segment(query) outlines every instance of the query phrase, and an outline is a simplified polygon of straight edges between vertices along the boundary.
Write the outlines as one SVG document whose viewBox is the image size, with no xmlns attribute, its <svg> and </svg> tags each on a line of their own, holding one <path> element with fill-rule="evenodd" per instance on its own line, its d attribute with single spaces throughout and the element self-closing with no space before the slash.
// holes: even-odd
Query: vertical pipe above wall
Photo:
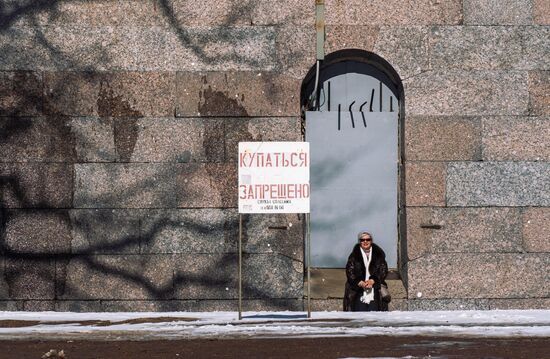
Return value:
<svg viewBox="0 0 550 359">
<path fill-rule="evenodd" d="M 325 32 L 325 0 L 316 0 L 316 35 L 317 33 L 316 40 L 316 60 L 324 60 L 325 52 L 324 54 Z"/>
</svg>

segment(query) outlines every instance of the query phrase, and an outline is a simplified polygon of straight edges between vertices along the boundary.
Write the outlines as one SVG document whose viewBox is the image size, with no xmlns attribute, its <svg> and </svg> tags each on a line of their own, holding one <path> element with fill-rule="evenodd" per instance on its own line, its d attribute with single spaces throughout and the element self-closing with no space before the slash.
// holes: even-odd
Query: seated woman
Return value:
<svg viewBox="0 0 550 359">
<path fill-rule="evenodd" d="M 347 282 L 346 280 L 343 308 L 344 311 L 388 311 L 388 303 L 381 299 L 380 290 L 381 284 L 386 285 L 385 279 L 388 271 L 387 263 L 385 259 L 385 253 L 380 247 L 373 243 L 373 238 L 371 234 L 367 232 L 360 232 L 358 236 L 358 243 L 354 247 L 347 261 L 346 270 Z"/>
</svg>

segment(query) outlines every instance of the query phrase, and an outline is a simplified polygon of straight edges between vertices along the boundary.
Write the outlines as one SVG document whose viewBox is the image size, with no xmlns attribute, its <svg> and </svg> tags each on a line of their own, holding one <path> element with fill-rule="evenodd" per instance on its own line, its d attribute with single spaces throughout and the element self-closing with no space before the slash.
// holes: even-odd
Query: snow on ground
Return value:
<svg viewBox="0 0 550 359">
<path fill-rule="evenodd" d="M 304 312 L 243 312 L 243 320 L 238 320 L 237 312 L 220 312 L 88 313 L 47 312 L 0 312 L 0 339 L 38 337 L 42 338 L 117 339 L 168 339 L 185 338 L 308 337 L 384 335 L 468 336 L 501 337 L 550 337 L 550 310 L 495 310 L 489 311 L 378 312 L 370 313 L 314 312 L 309 320 Z"/>
</svg>

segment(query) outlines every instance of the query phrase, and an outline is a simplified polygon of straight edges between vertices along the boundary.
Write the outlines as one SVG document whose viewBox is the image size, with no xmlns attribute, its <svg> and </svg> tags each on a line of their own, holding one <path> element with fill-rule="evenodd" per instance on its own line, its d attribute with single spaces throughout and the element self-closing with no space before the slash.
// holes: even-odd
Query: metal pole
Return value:
<svg viewBox="0 0 550 359">
<path fill-rule="evenodd" d="M 307 234 L 306 238 L 307 242 L 307 293 L 307 300 L 308 318 L 311 318 L 311 305 L 310 301 L 311 297 L 311 280 L 310 276 L 311 256 L 311 247 L 310 224 L 310 215 L 309 212 L 306 216 L 307 224 Z"/>
<path fill-rule="evenodd" d="M 242 214 L 239 214 L 239 236 L 238 251 L 239 255 L 238 272 L 238 308 L 239 312 L 238 315 L 238 319 L 241 320 L 242 318 Z"/>
</svg>

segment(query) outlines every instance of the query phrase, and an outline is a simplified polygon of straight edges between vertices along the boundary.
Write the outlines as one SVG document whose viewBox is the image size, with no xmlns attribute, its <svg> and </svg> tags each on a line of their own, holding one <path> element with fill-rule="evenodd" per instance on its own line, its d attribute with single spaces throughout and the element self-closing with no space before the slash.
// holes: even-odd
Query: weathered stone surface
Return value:
<svg viewBox="0 0 550 359">
<path fill-rule="evenodd" d="M 412 213 L 424 218 L 412 224 L 417 228 L 407 228 L 409 234 L 420 236 L 420 238 L 414 238 L 407 237 L 407 241 L 424 243 L 428 253 L 446 253 L 450 252 L 469 253 L 501 252 L 505 253 L 522 251 L 521 218 L 519 209 L 511 208 L 433 208 L 418 215 L 418 211 L 409 209 L 407 213 Z M 439 225 L 441 229 L 418 228 L 423 225 Z"/>
<path fill-rule="evenodd" d="M 141 253 L 217 253 L 236 252 L 238 229 L 238 214 L 233 210 L 209 209 L 184 209 L 180 210 L 160 210 L 148 211 L 141 223 Z"/>
<path fill-rule="evenodd" d="M 70 122 L 71 133 L 74 139 L 74 145 L 77 159 L 81 162 L 114 162 L 116 158 L 114 135 L 114 124 L 112 119 L 108 118 L 103 118 L 83 117 L 81 118 L 73 118 Z"/>
<path fill-rule="evenodd" d="M 237 281 L 237 272 L 238 258 L 236 254 L 182 254 L 174 256 L 174 294 L 176 299 L 227 299 L 236 298 L 238 294 Z"/>
<path fill-rule="evenodd" d="M 223 143 L 224 133 L 224 123 L 220 120 L 210 119 L 206 120 L 200 119 L 152 119 L 148 118 L 135 121 L 135 139 L 133 148 L 127 145 L 122 157 L 130 157 L 131 162 L 224 162 L 224 147 Z M 116 128 L 128 126 L 126 119 L 118 119 Z"/>
<path fill-rule="evenodd" d="M 439 2 L 424 0 L 417 1 L 409 0 L 404 1 L 394 0 L 377 0 L 366 2 L 359 0 L 344 1 L 334 0 L 326 0 L 326 15 L 328 24 L 361 25 L 418 25 L 447 24 L 452 25 L 460 24 L 462 20 L 462 2 L 458 0 L 454 0 Z"/>
<path fill-rule="evenodd" d="M 143 211 L 139 210 L 103 209 L 78 209 L 76 210 L 70 210 L 71 230 L 71 253 L 76 254 L 124 254 L 139 253 L 140 249 L 140 221 L 144 215 Z"/>
<path fill-rule="evenodd" d="M 106 71 L 168 71 L 185 70 L 192 71 L 251 70 L 268 71 L 273 70 L 275 65 L 274 28 L 266 26 L 219 27 L 183 27 L 173 24 L 173 19 L 168 19 L 172 22 L 170 30 L 164 27 L 150 26 L 89 26 L 77 24 L 71 25 L 35 27 L 28 26 L 12 27 L 0 34 L 0 44 L 5 44 L 0 53 L 0 70 L 83 70 Z M 44 40 L 38 41 L 37 36 Z"/>
<path fill-rule="evenodd" d="M 447 168 L 447 206 L 550 206 L 550 194 L 548 190 L 550 186 L 550 163 L 524 162 L 500 162 L 466 163 L 457 162 L 449 164 Z"/>
<path fill-rule="evenodd" d="M 411 160 L 443 161 L 456 160 L 478 160 L 481 156 L 481 122 L 479 118 L 465 117 L 451 117 L 439 116 L 435 117 L 411 116 L 406 119 L 405 124 L 406 159 Z"/>
<path fill-rule="evenodd" d="M 489 300 L 489 306 L 491 310 L 506 310 L 517 309 L 521 310 L 538 309 L 550 309 L 550 298 L 537 298 L 535 299 L 493 299 Z"/>
<path fill-rule="evenodd" d="M 21 301 L 9 301 L 3 300 L 1 301 L 0 302 L 0 310 L 5 311 L 19 311 L 23 310 L 23 302 Z"/>
<path fill-rule="evenodd" d="M 108 312 L 163 312 L 186 311 L 196 311 L 197 301 L 167 300 L 101 300 L 101 311 Z"/>
<path fill-rule="evenodd" d="M 402 79 L 419 73 L 425 71 L 429 68 L 429 45 L 428 47 L 429 33 L 428 28 L 419 26 L 397 27 L 382 26 L 380 29 L 374 50 L 374 52 L 382 57 L 390 63 L 396 70 Z"/>
<path fill-rule="evenodd" d="M 5 260 L 5 280 L 9 289 L 9 298 L 14 299 L 32 299 L 36 300 L 43 299 L 55 299 L 55 264 L 53 260 L 49 259 L 27 259 L 16 257 L 12 257 L 8 256 Z"/>
<path fill-rule="evenodd" d="M 550 257 L 545 254 L 475 254 L 471 253 L 463 254 L 454 253 L 430 255 L 408 263 L 408 294 L 410 299 L 417 298 L 420 292 L 421 298 L 430 299 L 446 298 L 450 299 L 457 298 L 527 298 L 548 297 L 550 290 L 550 284 L 547 279 L 547 274 L 550 269 Z"/>
<path fill-rule="evenodd" d="M 293 23 L 300 24 L 309 22 L 313 27 L 315 4 L 313 3 L 300 1 L 288 0 L 273 2 L 257 1 L 245 2 L 236 0 L 220 1 L 215 1 L 209 0 L 198 3 L 190 0 L 174 0 L 173 5 L 175 16 L 179 25 L 188 26 L 222 25 L 226 26 L 245 25 L 268 25 Z"/>
<path fill-rule="evenodd" d="M 490 310 L 489 300 L 485 299 L 435 299 L 419 300 L 408 300 L 408 310 L 415 311 L 436 311 L 459 310 Z"/>
<path fill-rule="evenodd" d="M 65 164 L 45 163 L 7 163 L 5 164 L 0 164 L 0 175 L 3 184 L 0 190 L 0 199 L 3 206 L 9 208 L 27 208 L 31 207 L 48 208 L 68 208 L 72 205 L 73 171 L 72 165 Z"/>
<path fill-rule="evenodd" d="M 243 299 L 242 301 L 243 311 L 305 311 L 305 302 L 301 299 L 281 299 L 273 298 L 271 299 Z M 207 312 L 218 311 L 238 311 L 238 300 L 201 300 L 192 302 L 190 311 L 203 311 Z"/>
<path fill-rule="evenodd" d="M 7 282 L 6 283 L 5 270 L 5 261 L 3 257 L 3 255 L 0 259 L 0 299 L 4 300 L 5 299 L 9 298 L 9 286 Z M 5 215 L 5 213 L 0 213 L 0 221 L 4 221 L 3 215 Z M 0 308 L 2 308 L 2 304 L 6 306 L 9 304 L 7 303 L 1 303 L 0 301 Z"/>
<path fill-rule="evenodd" d="M 237 178 L 237 165 L 233 163 L 224 164 L 212 163 L 204 164 L 182 164 L 178 165 L 177 181 L 177 207 L 184 208 L 225 207 L 236 207 L 237 205 Z"/>
<path fill-rule="evenodd" d="M 4 243 L 4 249 L 12 253 L 23 256 L 31 256 L 34 254 L 41 254 L 45 255 L 52 254 L 70 253 L 71 245 L 71 224 L 69 218 L 68 210 L 16 210 L 7 213 L 2 231 Z"/>
<path fill-rule="evenodd" d="M 238 157 L 238 142 L 244 142 L 267 141 L 302 141 L 301 128 L 301 118 L 276 118 L 246 118 L 224 119 L 226 131 L 225 150 L 227 161 L 236 162 Z"/>
<path fill-rule="evenodd" d="M 523 241 L 526 252 L 550 252 L 550 208 L 525 208 L 522 214 L 523 224 Z"/>
<path fill-rule="evenodd" d="M 525 53 L 523 47 L 523 28 L 504 26 L 476 26 L 452 27 L 436 27 L 431 30 L 430 43 L 430 63 L 433 69 L 452 69 L 479 70 L 516 69 L 521 68 L 521 63 Z"/>
<path fill-rule="evenodd" d="M 445 186 L 446 164 L 434 162 L 407 162 L 406 167 L 406 202 L 407 206 L 441 206 L 445 205 Z"/>
<path fill-rule="evenodd" d="M 173 280 L 173 260 L 171 255 L 151 255 L 147 256 L 127 255 L 114 256 L 108 255 L 99 255 L 97 256 L 77 256 L 65 261 L 58 261 L 56 270 L 57 282 L 57 298 L 62 300 L 113 299 L 165 299 L 172 296 Z"/>
<path fill-rule="evenodd" d="M 535 115 L 550 115 L 550 71 L 534 71 L 529 73 L 529 104 L 530 112 Z"/>
<path fill-rule="evenodd" d="M 0 133 L 2 133 L 0 140 L 0 153 L 2 153 L 0 162 L 72 162 L 76 160 L 75 143 L 75 137 L 71 131 L 71 124 L 69 118 L 57 117 L 39 118 L 17 117 L 0 117 Z"/>
<path fill-rule="evenodd" d="M 213 116 L 299 116 L 300 112 L 299 93 L 300 81 L 285 75 L 277 75 L 272 73 L 252 72 L 227 72 L 201 73 L 177 72 L 177 84 L 176 115 L 182 117 Z"/>
<path fill-rule="evenodd" d="M 483 160 L 494 161 L 550 161 L 550 118 L 514 117 L 510 118 L 504 117 L 492 117 L 490 118 L 483 118 Z"/>
<path fill-rule="evenodd" d="M 530 27 L 526 27 L 522 35 L 524 39 L 523 40 L 524 51 L 523 58 L 523 68 L 530 70 L 550 70 L 550 58 L 548 55 L 550 52 L 550 26 L 532 26 Z"/>
<path fill-rule="evenodd" d="M 175 87 L 175 74 L 166 72 L 124 72 L 110 73 L 88 72 L 47 72 L 44 76 L 46 101 L 45 110 L 50 114 L 59 114 L 71 116 L 131 117 L 132 118 L 148 116 L 173 116 Z"/>
<path fill-rule="evenodd" d="M 44 301 L 40 300 L 28 300 L 23 302 L 23 311 L 32 312 L 54 311 L 55 309 L 55 301 L 53 300 Z"/>
<path fill-rule="evenodd" d="M 539 25 L 550 25 L 550 4 L 545 0 L 534 0 L 533 7 L 533 12 L 534 22 Z"/>
<path fill-rule="evenodd" d="M 326 27 L 326 33 L 325 50 L 327 54 L 335 51 L 352 48 L 357 49 L 361 49 L 369 51 L 373 51 L 381 28 L 377 26 L 361 26 L 339 25 L 330 25 Z"/>
<path fill-rule="evenodd" d="M 388 305 L 388 310 L 391 311 L 408 311 L 408 300 L 404 299 L 392 299 L 392 300 Z"/>
<path fill-rule="evenodd" d="M 343 311 L 343 299 L 312 299 L 310 303 L 312 311 Z M 307 299 L 303 300 L 307 310 Z"/>
<path fill-rule="evenodd" d="M 431 224 L 432 209 L 423 207 L 419 208 L 409 207 L 406 210 L 406 228 L 407 232 L 406 243 L 406 254 L 409 261 L 423 256 L 426 254 L 430 253 L 431 248 L 430 247 L 431 242 L 430 240 L 432 229 L 421 228 L 421 225 L 427 224 Z"/>
<path fill-rule="evenodd" d="M 168 164 L 155 164 L 134 164 L 75 164 L 75 183 L 74 204 L 75 208 L 156 208 L 161 207 L 170 208 L 176 206 L 176 168 Z"/>
<path fill-rule="evenodd" d="M 42 111 L 43 98 L 42 89 L 42 78 L 41 74 L 34 72 L 17 71 L 13 72 L 8 72 L 0 71 L 0 116 L 11 115 L 23 116 L 28 115 L 39 115 Z"/>
<path fill-rule="evenodd" d="M 443 115 L 447 116 L 456 115 L 523 115 L 527 113 L 528 103 L 527 74 L 520 72 L 488 71 L 447 71 L 435 72 L 431 71 L 411 77 L 404 82 L 406 97 L 406 114 L 411 115 Z"/>
<path fill-rule="evenodd" d="M 463 10 L 464 12 L 464 24 L 469 25 L 529 25 L 533 23 L 532 11 L 533 7 L 533 0 L 464 0 Z"/>
<path fill-rule="evenodd" d="M 84 301 L 72 300 L 65 301 L 55 300 L 55 311 L 64 312 L 102 312 L 101 302 L 97 300 Z"/>
<path fill-rule="evenodd" d="M 292 259 L 283 255 L 259 254 L 245 254 L 243 261 L 243 291 L 246 298 L 303 298 L 303 275 L 304 271 L 303 262 Z"/>
<path fill-rule="evenodd" d="M 275 215 L 257 214 L 243 215 L 243 251 L 247 253 L 275 253 L 283 255 L 298 261 L 302 261 L 304 257 L 303 250 L 304 245 L 303 216 L 299 216 L 295 214 L 281 214 Z M 238 226 L 234 229 L 233 233 L 234 243 L 238 242 Z M 236 213 L 233 218 L 234 223 L 238 220 Z"/>
<path fill-rule="evenodd" d="M 277 64 L 279 72 L 296 79 L 302 81 L 311 67 L 316 64 L 316 34 L 314 26 L 302 26 L 289 25 L 278 27 L 275 44 L 276 48 Z"/>
</svg>

